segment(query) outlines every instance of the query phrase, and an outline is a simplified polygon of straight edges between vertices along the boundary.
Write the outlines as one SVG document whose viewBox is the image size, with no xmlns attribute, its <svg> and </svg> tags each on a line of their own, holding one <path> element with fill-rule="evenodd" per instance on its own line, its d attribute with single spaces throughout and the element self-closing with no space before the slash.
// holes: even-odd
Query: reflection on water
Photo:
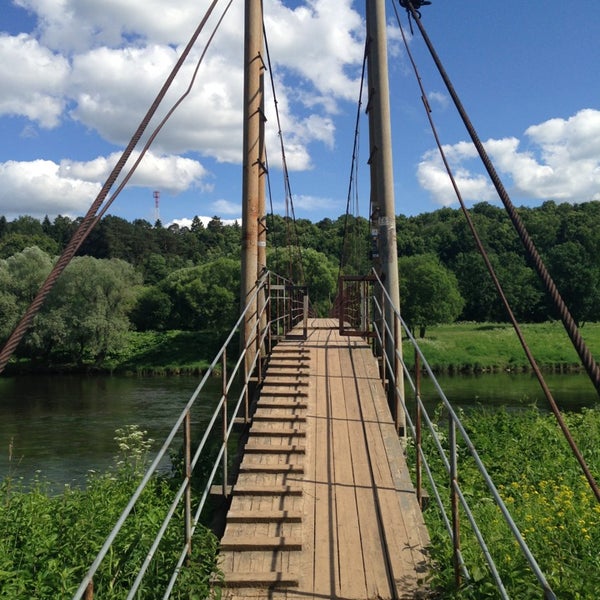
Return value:
<svg viewBox="0 0 600 600">
<path fill-rule="evenodd" d="M 125 377 L 39 376 L 35 377 L 0 378 L 0 478 L 10 475 L 28 480 L 38 471 L 54 483 L 82 483 L 88 470 L 104 471 L 111 465 L 117 450 L 114 438 L 116 429 L 136 423 L 155 441 L 155 447 L 159 448 L 199 382 L 196 377 L 145 378 Z M 212 412 L 220 384 L 214 380 L 205 394 L 196 403 L 197 408 L 193 415 L 193 423 L 203 423 Z"/>
<path fill-rule="evenodd" d="M 443 376 L 438 379 L 444 393 L 453 406 L 463 408 L 504 406 L 511 409 L 535 406 L 542 410 L 548 409 L 547 402 L 536 377 L 532 374 L 500 372 L 471 375 Z M 547 374 L 543 376 L 561 410 L 570 411 L 577 411 L 584 407 L 592 407 L 600 401 L 594 386 L 585 373 L 575 374 Z M 439 397 L 431 380 L 424 378 L 422 382 L 422 396 L 427 406 L 439 405 Z"/>
<path fill-rule="evenodd" d="M 111 465 L 116 452 L 115 429 L 136 423 L 154 439 L 156 449 L 160 446 L 199 382 L 196 377 L 141 378 L 129 377 L 40 376 L 12 378 L 0 377 L 0 479 L 9 474 L 29 480 L 39 470 L 51 481 L 57 483 L 82 483 L 88 470 L 103 471 Z M 503 405 L 513 408 L 535 405 L 545 409 L 545 400 L 536 379 L 528 374 L 499 373 L 465 376 L 440 377 L 440 383 L 452 405 L 462 408 Z M 595 389 L 584 374 L 548 375 L 547 381 L 559 405 L 566 410 L 578 410 L 583 406 L 591 406 L 598 402 Z M 197 408 L 192 418 L 194 431 L 200 431 L 212 412 L 219 395 L 220 382 L 209 381 L 208 391 L 197 403 Z M 431 381 L 425 378 L 422 385 L 422 397 L 430 407 L 439 403 Z M 12 457 L 9 461 L 9 448 L 12 444 Z"/>
</svg>

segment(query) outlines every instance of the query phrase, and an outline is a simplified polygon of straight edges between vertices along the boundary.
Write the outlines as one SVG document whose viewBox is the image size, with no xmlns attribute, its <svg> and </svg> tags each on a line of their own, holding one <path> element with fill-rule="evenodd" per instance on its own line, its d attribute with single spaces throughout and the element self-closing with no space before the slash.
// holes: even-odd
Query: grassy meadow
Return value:
<svg viewBox="0 0 600 600">
<path fill-rule="evenodd" d="M 428 328 L 425 337 L 417 340 L 432 368 L 438 372 L 467 372 L 503 370 L 526 371 L 531 369 L 515 332 L 511 325 L 503 323 L 456 323 Z M 524 337 L 542 371 L 567 371 L 581 369 L 579 359 L 561 323 L 555 322 L 521 325 Z M 594 356 L 600 356 L 600 323 L 588 323 L 579 331 Z M 409 343 L 405 342 L 404 353 L 407 363 L 412 365 L 414 361 L 414 353 Z"/>
</svg>

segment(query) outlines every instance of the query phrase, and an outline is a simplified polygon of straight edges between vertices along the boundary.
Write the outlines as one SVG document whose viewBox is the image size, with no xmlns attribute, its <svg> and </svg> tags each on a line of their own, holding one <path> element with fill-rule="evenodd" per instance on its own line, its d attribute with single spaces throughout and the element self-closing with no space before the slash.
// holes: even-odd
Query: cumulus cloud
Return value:
<svg viewBox="0 0 600 600">
<path fill-rule="evenodd" d="M 92 47 L 105 45 L 111 47 L 117 46 L 125 42 L 151 38 L 166 44 L 178 44 L 187 40 L 193 28 L 200 19 L 204 7 L 200 8 L 196 0 L 180 0 L 174 5 L 166 6 L 162 0 L 109 0 L 102 3 L 88 0 L 61 0 L 57 2 L 48 2 L 48 0 L 14 0 L 16 4 L 37 15 L 39 22 L 38 27 L 42 42 L 48 46 L 69 53 Z"/>
<path fill-rule="evenodd" d="M 516 138 L 490 139 L 484 145 L 494 164 L 512 194 L 522 199 L 554 200 L 568 202 L 582 202 L 600 199 L 600 110 L 585 109 L 566 119 L 555 118 L 530 127 L 524 133 L 524 141 Z M 497 197 L 486 177 L 481 172 L 481 168 L 474 166 L 476 151 L 472 143 L 460 142 L 443 148 L 453 169 L 461 194 L 465 200 L 474 201 L 492 200 Z M 456 202 L 448 177 L 436 151 L 431 150 L 423 155 L 417 169 L 418 181 L 440 205 L 448 206 Z"/>
<path fill-rule="evenodd" d="M 45 128 L 52 128 L 57 126 L 66 103 L 63 93 L 70 69 L 66 59 L 53 53 L 27 34 L 12 36 L 0 34 L 0 94 L 0 114 L 23 116 Z"/>
<path fill-rule="evenodd" d="M 221 199 L 216 201 L 211 205 L 216 215 L 240 215 L 241 209 L 240 204 L 229 201 L 227 200 Z"/>
<path fill-rule="evenodd" d="M 175 219 L 166 224 L 166 227 L 171 227 L 169 226 L 175 225 L 181 228 L 191 228 L 193 219 L 187 218 L 182 218 L 180 219 Z M 198 216 L 199 219 L 205 227 L 213 220 L 214 216 Z M 223 225 L 232 225 L 236 223 L 240 223 L 240 219 L 220 219 Z"/>
<path fill-rule="evenodd" d="M 100 184 L 75 177 L 69 177 L 62 174 L 60 165 L 48 160 L 37 160 L 29 162 L 8 161 L 0 164 L 0 202 L 4 215 L 10 218 L 22 215 L 41 217 L 47 214 L 77 216 L 84 213 L 100 190 Z"/>
<path fill-rule="evenodd" d="M 85 162 L 63 160 L 58 163 L 48 160 L 37 160 L 26 162 L 8 161 L 0 164 L 0 204 L 5 216 L 10 217 L 26 214 L 34 216 L 55 215 L 60 214 L 74 216 L 85 213 L 96 196 L 118 158 L 120 154 L 113 154 L 107 157 L 101 157 Z M 193 187 L 205 188 L 204 180 L 208 173 L 198 161 L 178 156 L 159 156 L 149 153 L 144 157 L 132 179 L 130 185 L 159 189 L 175 194 Z"/>
<path fill-rule="evenodd" d="M 337 212 L 340 212 L 343 208 L 345 204 L 341 201 L 328 198 L 299 194 L 298 195 L 294 195 L 292 199 L 295 210 L 312 211 L 316 209 L 321 209 L 324 207 L 328 207 Z M 275 207 L 279 210 L 283 210 L 285 208 L 285 204 L 281 203 L 276 203 Z"/>
</svg>

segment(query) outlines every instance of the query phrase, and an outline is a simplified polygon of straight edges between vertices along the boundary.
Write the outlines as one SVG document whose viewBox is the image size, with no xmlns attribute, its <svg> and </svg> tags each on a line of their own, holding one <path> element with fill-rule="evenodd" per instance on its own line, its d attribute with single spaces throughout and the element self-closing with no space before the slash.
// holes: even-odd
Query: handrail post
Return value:
<svg viewBox="0 0 600 600">
<path fill-rule="evenodd" d="M 267 335 L 267 354 L 270 354 L 272 350 L 272 320 L 271 322 L 272 314 L 272 301 L 271 278 L 271 273 L 269 273 L 267 280 L 267 292 L 266 309 Z"/>
<path fill-rule="evenodd" d="M 223 496 L 227 497 L 227 491 L 228 469 L 227 465 L 228 461 L 228 436 L 227 432 L 228 428 L 227 393 L 227 350 L 225 349 L 223 353 L 222 364 L 222 392 L 223 398 L 222 419 L 223 447 L 224 449 L 222 462 L 223 470 Z"/>
<path fill-rule="evenodd" d="M 450 491 L 452 518 L 453 548 L 453 561 L 455 582 L 456 588 L 460 587 L 461 581 L 460 558 L 460 532 L 459 509 L 459 500 L 457 491 L 458 481 L 458 463 L 456 433 L 456 425 L 452 416 L 453 415 L 449 415 L 449 436 L 450 458 Z"/>
<path fill-rule="evenodd" d="M 421 455 L 422 441 L 422 419 L 420 399 L 421 397 L 421 372 L 420 355 L 415 348 L 415 399 L 416 403 L 415 412 L 415 432 L 416 438 L 415 442 L 416 452 L 416 477 L 417 497 L 420 508 L 423 509 L 422 484 L 422 459 Z"/>
<path fill-rule="evenodd" d="M 339 319 L 339 334 L 343 336 L 344 330 L 345 306 L 344 287 L 344 280 L 342 276 L 338 280 L 338 287 Z"/>
<path fill-rule="evenodd" d="M 255 325 L 255 350 L 257 375 L 257 383 L 259 386 L 262 382 L 262 360 L 263 356 L 261 350 L 261 326 L 263 318 L 262 310 L 261 308 L 261 312 L 257 314 Z"/>
<path fill-rule="evenodd" d="M 381 338 L 382 336 L 381 345 L 381 378 L 386 392 L 388 391 L 388 387 L 386 384 L 386 379 L 387 371 L 386 367 L 387 359 L 386 350 L 387 346 L 386 341 L 386 298 L 385 294 L 382 294 L 381 313 Z"/>
<path fill-rule="evenodd" d="M 86 588 L 84 593 L 83 600 L 93 600 L 94 596 L 94 589 L 93 578 L 88 584 Z"/>
<path fill-rule="evenodd" d="M 306 340 L 308 336 L 308 315 L 309 301 L 308 303 L 309 298 L 307 292 L 305 292 L 303 298 L 303 338 Z"/>
<path fill-rule="evenodd" d="M 396 422 L 396 432 L 402 431 L 402 437 L 406 439 L 406 416 L 404 413 L 404 408 L 400 399 L 399 384 L 400 377 L 404 377 L 404 372 L 400 363 L 400 358 L 398 355 L 398 347 L 402 342 L 402 331 L 400 327 L 398 316 L 395 311 L 392 313 L 394 316 L 394 418 Z"/>
<path fill-rule="evenodd" d="M 183 426 L 184 442 L 184 466 L 186 482 L 184 501 L 184 539 L 186 547 L 187 561 L 191 560 L 192 548 L 192 521 L 191 498 L 191 479 L 192 475 L 191 456 L 191 417 L 190 412 L 188 409 L 185 415 Z"/>
</svg>

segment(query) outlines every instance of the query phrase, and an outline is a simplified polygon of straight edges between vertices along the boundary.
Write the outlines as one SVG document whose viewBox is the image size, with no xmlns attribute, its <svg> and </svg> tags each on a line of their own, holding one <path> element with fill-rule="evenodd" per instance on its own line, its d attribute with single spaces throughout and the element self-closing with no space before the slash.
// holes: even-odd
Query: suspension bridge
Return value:
<svg viewBox="0 0 600 600">
<path fill-rule="evenodd" d="M 241 316 L 190 399 L 79 586 L 74 598 L 94 599 L 96 581 L 118 535 L 151 478 L 155 476 L 177 444 L 184 445 L 182 477 L 171 506 L 129 588 L 127 598 L 140 597 L 143 581 L 170 526 L 181 527 L 183 541 L 179 555 L 173 557 L 167 585 L 158 593 L 169 599 L 176 588 L 178 578 L 192 562 L 195 532 L 210 497 L 224 497 L 228 510 L 220 544 L 220 577 L 215 574 L 214 588 L 228 598 L 427 598 L 429 536 L 422 517 L 424 476 L 452 541 L 456 583 L 470 576 L 460 546 L 461 513 L 472 527 L 500 596 L 508 597 L 485 540 L 480 533 L 459 482 L 457 440 L 461 437 L 536 579 L 541 593 L 548 599 L 555 596 L 458 418 L 439 387 L 439 397 L 449 415 L 448 444 L 440 442 L 436 421 L 427 414 L 420 397 L 420 374 L 423 369 L 436 380 L 399 311 L 393 182 L 391 165 L 384 0 L 366 0 L 367 46 L 373 248 L 373 273 L 342 278 L 334 317 L 324 319 L 310 316 L 307 290 L 266 270 L 264 192 L 265 160 L 263 101 L 265 59 L 261 2 L 246 0 Z M 0 354 L 1 370 L 58 277 L 120 189 L 104 202 L 216 4 L 215 0 L 62 256 Z M 472 136 L 531 259 L 556 302 L 561 318 L 592 380 L 600 387 L 600 375 L 558 294 L 473 131 Z M 206 428 L 193 432 L 194 410 L 203 395 L 207 379 L 221 376 L 223 393 Z M 444 491 L 434 482 L 420 441 L 426 428 L 435 440 L 448 476 Z M 198 489 L 194 476 L 216 438 L 218 450 L 212 460 L 210 472 Z M 431 2 L 400 0 L 430 45 L 417 11 Z M 402 356 L 402 337 L 414 345 L 416 368 L 411 373 Z M 407 439 L 415 448 L 414 482 L 406 463 Z M 567 438 L 568 433 L 548 389 L 543 388 Z M 580 455 L 583 472 L 600 500 L 595 482 Z M 499 292 L 505 300 L 483 248 L 479 247 Z M 460 113 L 463 109 L 451 86 L 447 84 Z M 136 165 L 165 121 L 152 134 Z M 233 460 L 240 440 L 241 460 Z M 136 168 L 123 176 L 123 186 Z M 543 380 L 531 356 L 533 370 Z M 432 55 L 446 77 L 432 48 Z"/>
</svg>

